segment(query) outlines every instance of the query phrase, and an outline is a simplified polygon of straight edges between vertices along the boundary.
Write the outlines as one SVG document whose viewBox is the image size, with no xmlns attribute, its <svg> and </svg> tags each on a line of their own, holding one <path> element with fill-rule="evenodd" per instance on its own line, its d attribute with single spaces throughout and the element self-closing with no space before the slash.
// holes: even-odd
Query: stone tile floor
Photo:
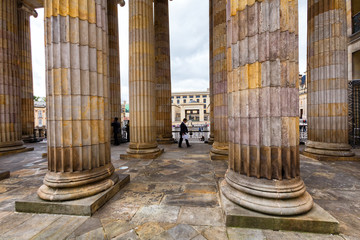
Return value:
<svg viewBox="0 0 360 240">
<path fill-rule="evenodd" d="M 35 147 L 35 151 L 0 157 L 0 169 L 6 169 L 11 171 L 11 178 L 0 181 L 0 239 L 116 239 L 120 240 L 137 239 L 165 239 L 176 240 L 187 239 L 200 240 L 204 239 L 213 240 L 238 239 L 266 239 L 270 240 L 285 239 L 360 239 L 360 162 L 321 162 L 301 156 L 301 166 L 302 176 L 315 201 L 340 221 L 341 235 L 333 235 L 236 228 L 226 228 L 220 207 L 217 182 L 223 177 L 227 167 L 227 162 L 221 161 L 211 161 L 208 154 L 211 146 L 204 144 L 193 144 L 192 148 L 177 149 L 176 145 L 164 146 L 166 152 L 156 160 L 119 160 L 119 154 L 125 152 L 127 144 L 112 148 L 112 161 L 118 172 L 131 174 L 131 182 L 91 217 L 85 217 L 58 215 L 15 213 L 14 208 L 14 201 L 36 192 L 37 188 L 42 184 L 42 180 L 47 168 L 47 160 L 41 157 L 42 153 L 46 152 L 46 143 L 28 144 Z"/>
</svg>

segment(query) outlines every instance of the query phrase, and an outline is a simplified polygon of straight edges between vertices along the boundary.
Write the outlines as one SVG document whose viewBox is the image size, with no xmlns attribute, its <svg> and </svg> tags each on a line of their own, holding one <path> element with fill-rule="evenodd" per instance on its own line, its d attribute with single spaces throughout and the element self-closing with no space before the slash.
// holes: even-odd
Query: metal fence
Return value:
<svg viewBox="0 0 360 240">
<path fill-rule="evenodd" d="M 354 80 L 349 82 L 349 90 L 348 94 L 349 98 L 348 103 L 349 101 L 349 141 L 352 146 L 360 146 L 360 80 Z"/>
<path fill-rule="evenodd" d="M 197 142 L 201 143 L 202 142 L 207 143 L 210 136 L 210 132 L 208 131 L 194 131 L 190 130 L 189 133 L 189 141 L 192 142 Z M 180 137 L 180 131 L 172 131 L 173 136 L 174 140 L 179 141 Z"/>
</svg>

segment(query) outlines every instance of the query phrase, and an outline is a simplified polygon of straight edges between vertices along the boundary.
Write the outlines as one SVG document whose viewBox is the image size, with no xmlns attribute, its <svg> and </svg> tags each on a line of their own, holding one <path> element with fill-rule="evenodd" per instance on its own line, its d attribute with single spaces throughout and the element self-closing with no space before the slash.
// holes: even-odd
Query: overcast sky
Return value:
<svg viewBox="0 0 360 240">
<path fill-rule="evenodd" d="M 209 11 L 208 0 L 176 0 L 169 2 L 170 22 L 171 69 L 172 83 L 172 91 L 176 92 L 181 91 L 189 91 L 206 90 L 209 86 L 209 30 L 208 26 L 209 18 Z M 45 66 L 44 43 L 44 18 L 43 9 L 37 9 L 39 15 L 36 19 L 31 17 L 32 58 L 33 62 L 34 96 L 46 96 L 45 83 Z M 128 4 L 124 7 L 119 7 L 119 27 L 120 49 L 121 85 L 121 89 L 122 101 L 128 101 L 128 18 Z M 299 34 L 300 38 L 299 45 L 299 70 L 301 74 L 306 71 L 306 49 L 307 1 L 303 0 L 299 0 Z"/>
</svg>

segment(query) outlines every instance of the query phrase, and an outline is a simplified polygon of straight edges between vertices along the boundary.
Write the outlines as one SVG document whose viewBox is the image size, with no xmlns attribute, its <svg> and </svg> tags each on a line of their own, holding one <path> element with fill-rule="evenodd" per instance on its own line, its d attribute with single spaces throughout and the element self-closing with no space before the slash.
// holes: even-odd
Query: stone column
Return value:
<svg viewBox="0 0 360 240">
<path fill-rule="evenodd" d="M 172 136 L 171 102 L 171 77 L 170 54 L 169 22 L 168 0 L 154 0 L 154 15 L 155 19 L 154 23 L 155 41 L 155 67 L 156 89 L 156 114 L 157 136 L 158 143 L 165 144 L 174 143 Z"/>
<path fill-rule="evenodd" d="M 308 141 L 305 149 L 305 153 L 337 157 L 349 157 L 354 155 L 348 142 L 348 107 L 347 90 L 348 86 L 347 65 L 347 43 L 346 4 L 346 0 L 308 0 L 308 67 L 307 71 L 308 83 Z"/>
<path fill-rule="evenodd" d="M 24 8 L 18 10 L 19 45 L 20 61 L 20 72 L 19 70 L 21 85 L 21 109 L 22 131 L 22 137 L 24 141 L 32 141 L 34 136 L 34 104 L 33 87 L 32 64 L 31 48 L 30 25 L 30 13 L 31 11 L 36 18 L 37 14 L 33 9 L 32 11 L 28 10 Z"/>
<path fill-rule="evenodd" d="M 229 132 L 229 168 L 221 185 L 222 192 L 226 198 L 243 207 L 256 211 L 272 215 L 295 215 L 307 212 L 313 207 L 313 201 L 300 177 L 299 150 L 298 84 L 298 0 L 283 1 L 263 0 L 257 0 L 251 4 L 247 1 L 233 2 L 228 1 L 227 10 L 227 25 L 229 30 L 227 38 L 228 56 Z"/>
<path fill-rule="evenodd" d="M 108 5 L 107 3 L 108 9 L 108 27 L 109 35 L 108 33 L 109 43 L 109 71 L 110 93 L 110 116 L 112 120 L 117 116 L 121 122 L 121 99 L 120 69 L 119 48 L 119 44 L 118 21 L 118 14 L 117 5 L 119 2 L 119 0 L 108 0 Z"/>
<path fill-rule="evenodd" d="M 153 0 L 133 0 L 129 2 L 129 28 L 130 34 L 129 67 L 130 123 L 130 144 L 126 155 L 121 155 L 121 158 L 155 158 L 163 152 L 158 147 L 156 139 L 156 91 L 154 43 L 153 5 Z"/>
<path fill-rule="evenodd" d="M 65 0 L 60 6 L 58 0 L 46 0 L 45 5 L 46 68 L 47 86 L 48 140 L 48 171 L 44 179 L 44 184 L 38 190 L 39 197 L 45 200 L 56 201 L 76 199 L 91 196 L 110 188 L 118 181 L 118 176 L 114 172 L 114 168 L 111 162 L 110 143 L 110 118 L 109 107 L 110 84 L 108 76 L 108 49 L 107 0 L 90 0 L 86 1 L 76 0 Z"/>
<path fill-rule="evenodd" d="M 19 76 L 19 55 L 18 32 L 18 9 L 17 1 L 9 0 L 2 0 L 0 3 L 0 20 L 1 24 L 0 31 L 0 152 L 18 151 L 25 148 L 23 145 L 21 123 L 21 82 Z"/>
<path fill-rule="evenodd" d="M 209 91 L 210 101 L 210 137 L 208 140 L 208 144 L 213 144 L 214 140 L 214 108 L 213 87 L 213 1 L 215 0 L 209 0 L 209 81 L 209 85 L 210 93 Z"/>
<path fill-rule="evenodd" d="M 214 142 L 211 151 L 211 159 L 216 160 L 228 160 L 228 116 L 227 78 L 226 38 L 227 34 L 226 21 L 226 0 L 215 0 L 212 7 L 213 13 L 213 31 L 212 35 L 213 39 L 213 66 L 212 70 L 213 98 L 214 130 Z"/>
</svg>

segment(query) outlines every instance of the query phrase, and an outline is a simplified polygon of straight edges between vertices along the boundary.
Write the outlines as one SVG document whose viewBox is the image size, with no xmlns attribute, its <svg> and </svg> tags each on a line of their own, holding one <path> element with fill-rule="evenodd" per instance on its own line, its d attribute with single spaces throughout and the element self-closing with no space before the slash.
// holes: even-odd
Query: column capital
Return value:
<svg viewBox="0 0 360 240">
<path fill-rule="evenodd" d="M 28 5 L 22 2 L 21 1 L 18 5 L 18 10 L 20 10 L 24 11 L 28 13 L 34 17 L 37 18 L 38 16 L 38 14 L 36 10 Z"/>
</svg>

